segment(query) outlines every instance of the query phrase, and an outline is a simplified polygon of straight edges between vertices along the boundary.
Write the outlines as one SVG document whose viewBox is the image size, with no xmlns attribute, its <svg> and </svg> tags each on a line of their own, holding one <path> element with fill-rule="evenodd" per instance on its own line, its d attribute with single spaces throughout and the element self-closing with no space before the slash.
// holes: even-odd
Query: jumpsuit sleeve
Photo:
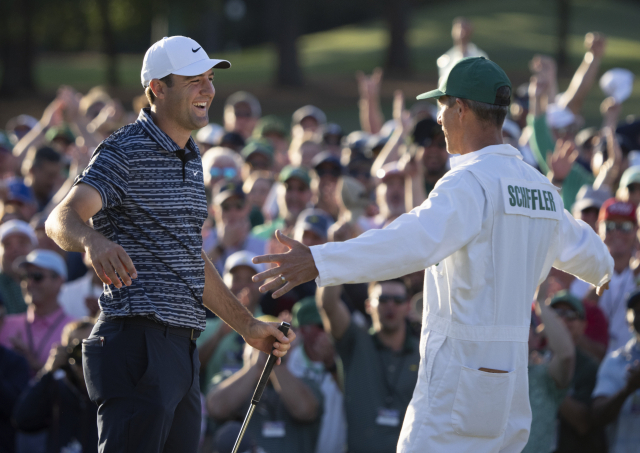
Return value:
<svg viewBox="0 0 640 453">
<path fill-rule="evenodd" d="M 561 221 L 559 239 L 560 243 L 558 249 L 552 249 L 557 255 L 552 267 L 562 270 L 596 286 L 600 286 L 610 280 L 613 274 L 614 262 L 606 246 L 592 228 L 583 221 L 574 219 L 569 212 L 565 210 L 563 219 Z"/>
<path fill-rule="evenodd" d="M 443 260 L 473 240 L 481 231 L 486 198 L 482 187 L 472 174 L 464 171 L 451 171 L 440 180 L 425 202 L 408 213 L 401 216 L 384 229 L 369 230 L 358 237 L 345 242 L 336 242 L 310 247 L 319 275 L 316 280 L 318 286 L 333 286 L 338 284 L 388 280 L 424 269 Z"/>
</svg>

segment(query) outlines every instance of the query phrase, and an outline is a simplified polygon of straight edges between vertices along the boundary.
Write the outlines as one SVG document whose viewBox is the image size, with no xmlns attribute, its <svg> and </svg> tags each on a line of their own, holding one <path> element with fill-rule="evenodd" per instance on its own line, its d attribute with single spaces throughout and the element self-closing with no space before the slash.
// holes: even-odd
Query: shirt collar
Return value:
<svg viewBox="0 0 640 453">
<path fill-rule="evenodd" d="M 170 137 L 155 124 L 151 116 L 150 108 L 143 108 L 140 112 L 137 121 L 147 133 L 151 139 L 157 143 L 161 148 L 169 152 L 175 153 L 177 151 L 181 149 Z M 192 137 L 190 136 L 185 149 L 197 152 L 197 146 Z"/>
<path fill-rule="evenodd" d="M 498 145 L 491 145 L 476 151 L 474 151 L 464 155 L 453 155 L 450 159 L 451 168 L 470 163 L 481 156 L 488 154 L 493 154 L 511 157 L 517 157 L 518 159 L 523 160 L 522 154 L 517 149 L 510 145 L 506 144 L 502 144 Z"/>
</svg>

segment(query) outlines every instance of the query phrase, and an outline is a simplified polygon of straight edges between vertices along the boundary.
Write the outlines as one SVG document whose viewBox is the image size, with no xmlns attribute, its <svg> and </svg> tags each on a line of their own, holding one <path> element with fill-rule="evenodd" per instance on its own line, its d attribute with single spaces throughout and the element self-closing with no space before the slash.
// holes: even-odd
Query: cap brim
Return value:
<svg viewBox="0 0 640 453">
<path fill-rule="evenodd" d="M 417 100 L 420 100 L 434 98 L 438 98 L 446 95 L 446 94 L 438 89 L 437 89 L 422 94 L 416 97 Z"/>
<path fill-rule="evenodd" d="M 196 76 L 204 73 L 212 68 L 226 69 L 231 67 L 231 63 L 225 60 L 209 59 L 204 59 L 187 66 L 178 70 L 171 72 L 176 75 L 187 76 Z"/>
</svg>

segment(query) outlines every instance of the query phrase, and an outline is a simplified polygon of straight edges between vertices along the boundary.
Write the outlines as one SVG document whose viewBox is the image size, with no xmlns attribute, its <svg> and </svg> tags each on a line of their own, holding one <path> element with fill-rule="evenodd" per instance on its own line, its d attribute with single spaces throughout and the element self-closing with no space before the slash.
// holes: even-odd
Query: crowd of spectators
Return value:
<svg viewBox="0 0 640 453">
<path fill-rule="evenodd" d="M 383 228 L 423 203 L 450 165 L 435 105 L 421 100 L 406 109 L 403 92 L 395 92 L 392 118 L 385 121 L 380 105 L 381 69 L 369 75 L 358 73 L 360 131 L 345 131 L 316 106 L 306 105 L 293 112 L 291 125 L 263 112 L 258 98 L 247 92 L 236 92 L 225 101 L 223 124 L 212 123 L 193 134 L 200 150 L 210 215 L 203 228 L 203 247 L 232 293 L 257 317 L 291 321 L 299 340 L 273 373 L 239 451 L 263 452 L 372 453 L 394 452 L 404 415 L 419 374 L 423 271 L 390 281 L 318 289 L 312 281 L 275 300 L 250 278 L 265 269 L 251 261 L 254 256 L 287 250 L 273 235 L 277 229 L 309 246 L 348 239 L 374 228 Z M 585 38 L 586 54 L 565 92 L 559 94 L 555 63 L 550 57 L 536 56 L 531 62 L 531 82 L 514 88 L 510 114 L 503 127 L 504 140 L 521 151 L 523 159 L 549 177 L 561 192 L 565 208 L 592 227 L 605 242 L 616 264 L 608 292 L 599 298 L 591 286 L 553 268 L 532 304 L 529 380 L 533 422 L 527 452 L 639 452 L 640 446 L 640 245 L 637 208 L 640 201 L 640 120 L 620 118 L 626 72 L 606 73 L 600 83 L 607 95 L 601 103 L 602 125 L 587 127 L 581 115 L 585 98 L 598 78 L 607 40 L 591 32 Z M 144 95 L 134 100 L 132 113 L 99 86 L 83 95 L 64 86 L 39 119 L 23 114 L 10 120 L 0 138 L 0 453 L 97 452 L 96 406 L 89 400 L 82 372 L 82 339 L 87 338 L 100 309 L 97 299 L 104 287 L 84 255 L 64 252 L 44 234 L 44 221 L 82 172 L 99 143 L 150 105 Z M 242 338 L 211 312 L 205 330 L 198 340 L 203 416 L 201 452 L 230 452 L 267 356 L 245 345 Z M 459 17 L 453 27 L 454 46 L 436 61 L 441 75 L 463 56 L 486 56 L 471 40 L 472 24 Z"/>
</svg>

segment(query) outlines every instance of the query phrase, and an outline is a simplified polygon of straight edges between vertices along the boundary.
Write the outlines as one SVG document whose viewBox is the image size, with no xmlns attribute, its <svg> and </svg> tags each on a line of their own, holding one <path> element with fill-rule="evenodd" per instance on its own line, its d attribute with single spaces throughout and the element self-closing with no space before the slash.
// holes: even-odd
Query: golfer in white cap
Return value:
<svg viewBox="0 0 640 453">
<path fill-rule="evenodd" d="M 424 94 L 417 99 L 437 98 L 440 109 L 438 121 L 442 126 L 449 153 L 457 155 L 450 171 L 438 182 L 424 204 L 401 216 L 384 229 L 368 231 L 358 237 L 342 243 L 329 243 L 309 248 L 278 233 L 277 238 L 291 249 L 288 253 L 255 258 L 256 263 L 276 262 L 278 266 L 253 277 L 255 281 L 272 277 L 260 290 L 274 290 L 277 297 L 301 282 L 316 278 L 319 286 L 387 280 L 426 268 L 418 382 L 404 419 L 397 450 L 404 453 L 439 452 L 468 453 L 520 452 L 527 442 L 531 421 L 527 380 L 528 346 L 531 305 L 537 285 L 545 279 L 553 265 L 604 289 L 613 273 L 613 260 L 601 240 L 589 226 L 565 212 L 559 192 L 544 176 L 522 161 L 519 151 L 503 142 L 501 128 L 510 103 L 511 83 L 502 69 L 492 61 L 479 57 L 462 59 L 451 70 L 438 89 Z M 349 440 L 349 452 L 361 453 L 357 443 Z"/>
<path fill-rule="evenodd" d="M 99 452 L 195 453 L 198 446 L 201 414 L 198 354 L 195 341 L 205 326 L 205 307 L 210 309 L 244 337 L 247 343 L 267 353 L 282 357 L 295 336 L 291 331 L 287 339 L 277 328 L 278 324 L 258 321 L 229 291 L 202 250 L 201 228 L 208 215 L 200 153 L 190 133 L 208 124 L 208 110 L 215 94 L 212 81 L 215 68 L 230 68 L 229 61 L 210 59 L 197 41 L 176 35 L 155 43 L 145 54 L 141 77 L 151 108 L 142 110 L 136 122 L 120 129 L 99 145 L 87 167 L 63 202 L 53 211 L 46 223 L 47 232 L 64 250 L 86 252 L 100 278 L 107 285 L 99 301 L 102 313 L 90 337 L 83 342 L 83 368 L 89 396 L 98 406 Z M 93 219 L 94 230 L 86 225 L 89 218 Z"/>
</svg>

